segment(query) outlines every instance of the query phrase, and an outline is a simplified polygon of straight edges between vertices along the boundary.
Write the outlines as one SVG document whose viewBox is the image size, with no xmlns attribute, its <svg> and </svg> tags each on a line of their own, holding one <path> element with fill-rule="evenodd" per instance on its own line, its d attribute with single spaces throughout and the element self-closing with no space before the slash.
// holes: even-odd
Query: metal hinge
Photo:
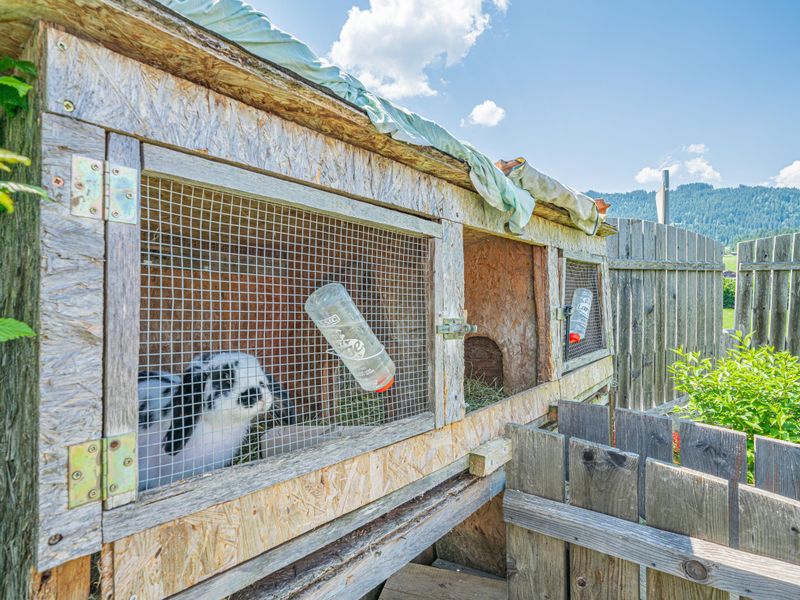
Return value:
<svg viewBox="0 0 800 600">
<path fill-rule="evenodd" d="M 71 213 L 75 216 L 135 225 L 138 221 L 139 203 L 139 174 L 135 168 L 114 165 L 104 161 L 73 155 L 72 160 L 71 187 Z"/>
<path fill-rule="evenodd" d="M 136 457 L 136 432 L 85 442 L 68 447 L 68 508 L 72 509 L 93 502 L 105 500 L 113 496 L 136 490 L 138 469 Z"/>
<path fill-rule="evenodd" d="M 472 325 L 467 323 L 465 318 L 445 318 L 436 328 L 436 333 L 442 335 L 445 340 L 451 340 L 460 339 L 468 334 L 477 332 L 477 325 Z"/>
</svg>

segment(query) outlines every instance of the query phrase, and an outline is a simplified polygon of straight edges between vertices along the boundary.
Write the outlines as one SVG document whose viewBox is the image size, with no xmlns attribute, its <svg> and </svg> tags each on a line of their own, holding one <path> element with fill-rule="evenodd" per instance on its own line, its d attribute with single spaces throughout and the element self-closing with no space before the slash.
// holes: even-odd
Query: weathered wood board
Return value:
<svg viewBox="0 0 800 600">
<path fill-rule="evenodd" d="M 505 582 L 461 572 L 455 572 L 411 563 L 389 579 L 383 588 L 378 600 L 506 600 L 508 596 Z"/>
</svg>

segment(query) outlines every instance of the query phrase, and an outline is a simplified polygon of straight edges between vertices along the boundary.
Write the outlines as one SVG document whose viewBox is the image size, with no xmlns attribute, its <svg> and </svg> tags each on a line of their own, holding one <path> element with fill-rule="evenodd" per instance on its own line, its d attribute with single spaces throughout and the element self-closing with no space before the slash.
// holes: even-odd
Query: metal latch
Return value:
<svg viewBox="0 0 800 600">
<path fill-rule="evenodd" d="M 139 175 L 137 169 L 111 164 L 105 161 L 74 155 L 72 159 L 71 188 L 71 214 L 76 216 L 129 224 L 136 224 L 138 220 L 139 204 Z"/>
<path fill-rule="evenodd" d="M 92 502 L 104 500 L 110 497 L 136 490 L 138 469 L 136 457 L 136 432 L 85 442 L 68 447 L 68 508 L 72 509 Z"/>
<path fill-rule="evenodd" d="M 464 318 L 445 318 L 436 328 L 436 333 L 442 335 L 445 340 L 453 340 L 462 338 L 468 334 L 475 333 L 477 332 L 477 325 L 468 324 Z"/>
</svg>

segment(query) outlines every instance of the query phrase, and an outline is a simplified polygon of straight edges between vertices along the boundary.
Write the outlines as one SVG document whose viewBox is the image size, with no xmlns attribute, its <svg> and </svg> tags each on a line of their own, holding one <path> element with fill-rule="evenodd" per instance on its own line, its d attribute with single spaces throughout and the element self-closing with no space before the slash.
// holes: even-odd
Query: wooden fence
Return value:
<svg viewBox="0 0 800 600">
<path fill-rule="evenodd" d="M 667 367 L 676 359 L 672 349 L 680 346 L 714 356 L 719 351 L 722 332 L 722 243 L 680 228 L 639 220 L 615 219 L 609 221 L 618 228 L 619 234 L 607 238 L 610 266 L 611 299 L 616 352 L 615 369 L 617 380 L 617 406 L 645 410 L 674 399 L 675 395 Z"/>
<path fill-rule="evenodd" d="M 739 331 L 752 332 L 754 344 L 769 344 L 780 350 L 787 350 L 800 357 L 800 232 L 743 242 L 737 245 L 737 286 L 735 310 L 735 326 Z"/>
<path fill-rule="evenodd" d="M 507 486 L 504 501 L 509 567 L 509 600 L 597 598 L 640 599 L 641 570 L 646 570 L 647 599 L 700 598 L 727 600 L 729 593 L 755 598 L 800 598 L 800 501 L 800 446 L 758 437 L 755 446 L 755 487 L 746 484 L 748 463 L 745 434 L 686 422 L 680 424 L 680 466 L 673 464 L 672 419 L 626 410 L 615 410 L 614 433 L 610 433 L 608 408 L 561 402 L 559 406 L 559 434 L 527 426 L 509 425 L 506 433 L 513 441 L 513 457 L 506 466 Z M 616 449 L 604 444 L 610 437 L 616 441 Z"/>
</svg>

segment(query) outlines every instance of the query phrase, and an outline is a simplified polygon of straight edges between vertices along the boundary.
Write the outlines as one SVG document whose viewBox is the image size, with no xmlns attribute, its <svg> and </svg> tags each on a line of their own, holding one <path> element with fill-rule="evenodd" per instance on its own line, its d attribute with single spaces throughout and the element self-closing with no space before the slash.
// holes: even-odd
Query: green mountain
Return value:
<svg viewBox="0 0 800 600">
<path fill-rule="evenodd" d="M 679 186 L 669 193 L 671 223 L 705 235 L 723 242 L 727 247 L 735 248 L 735 242 L 794 231 L 800 231 L 800 189 L 757 186 L 741 186 L 734 188 L 716 188 L 706 183 L 693 183 Z M 609 210 L 609 217 L 656 220 L 655 192 L 640 190 L 622 193 L 603 193 L 590 190 L 586 194 L 594 198 L 602 197 L 613 206 Z"/>
</svg>

